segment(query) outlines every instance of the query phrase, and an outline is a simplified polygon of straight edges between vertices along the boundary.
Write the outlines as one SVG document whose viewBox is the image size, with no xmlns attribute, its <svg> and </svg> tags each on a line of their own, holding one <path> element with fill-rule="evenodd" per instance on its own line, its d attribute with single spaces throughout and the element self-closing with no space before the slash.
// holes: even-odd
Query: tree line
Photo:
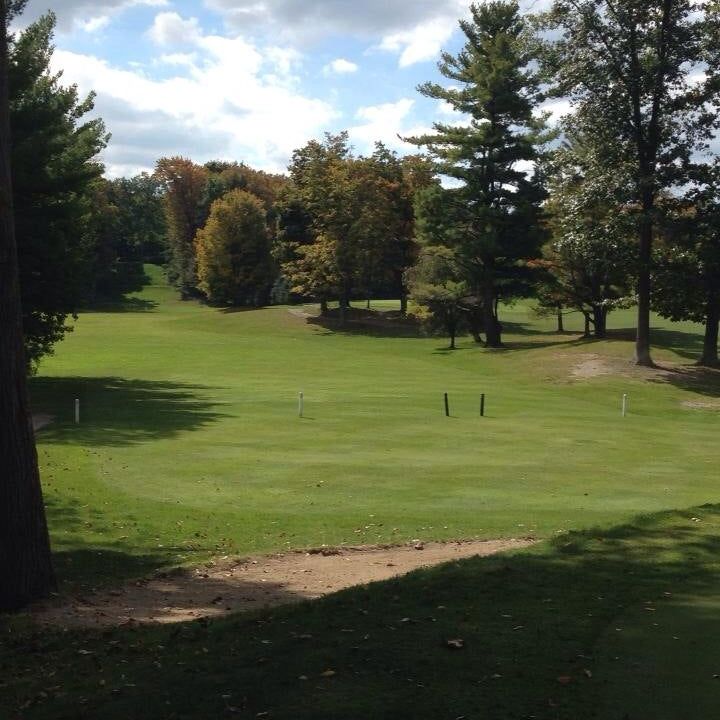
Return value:
<svg viewBox="0 0 720 720">
<path fill-rule="evenodd" d="M 325 313 L 331 300 L 338 302 L 341 323 L 353 298 L 400 297 L 403 314 L 412 300 L 413 312 L 451 337 L 466 331 L 490 348 L 502 346 L 501 303 L 535 297 L 539 311 L 557 314 L 560 330 L 566 313 L 577 312 L 584 318 L 586 335 L 605 336 L 608 316 L 617 307 L 638 306 L 637 362 L 650 364 L 649 308 L 675 320 L 693 320 L 707 325 L 702 362 L 716 365 L 720 298 L 720 164 L 708 150 L 718 128 L 718 4 L 697 5 L 689 0 L 646 2 L 559 1 L 547 14 L 522 15 L 514 1 L 473 4 L 469 19 L 460 22 L 466 43 L 458 54 L 443 53 L 438 68 L 448 83 L 425 83 L 418 91 L 456 110 L 458 120 L 435 124 L 431 133 L 405 139 L 426 152 L 401 157 L 379 142 L 369 156 L 356 155 L 345 132 L 311 141 L 294 152 L 286 175 L 268 174 L 238 162 L 213 161 L 201 165 L 181 156 L 159 159 L 153 173 L 109 181 L 96 157 L 110 139 L 101 120 L 84 121 L 94 97 L 83 99 L 48 72 L 54 17 L 49 14 L 11 41 L 9 66 L 11 121 L 16 128 L 12 148 L 26 343 L 29 360 L 36 361 L 61 338 L 77 308 L 142 287 L 142 261 L 162 262 L 182 296 L 220 305 L 257 306 L 313 298 Z M 554 98 L 569 100 L 573 111 L 551 128 L 542 104 Z"/>
</svg>

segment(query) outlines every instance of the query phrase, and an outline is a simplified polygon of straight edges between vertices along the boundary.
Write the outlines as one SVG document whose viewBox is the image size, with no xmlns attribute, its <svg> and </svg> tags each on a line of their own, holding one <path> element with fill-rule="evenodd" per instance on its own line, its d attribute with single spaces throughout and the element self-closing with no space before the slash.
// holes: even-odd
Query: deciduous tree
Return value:
<svg viewBox="0 0 720 720">
<path fill-rule="evenodd" d="M 258 306 L 266 302 L 273 277 L 273 271 L 265 212 L 262 201 L 254 195 L 242 190 L 232 190 L 212 204 L 208 220 L 204 227 L 198 231 L 195 241 L 197 261 L 198 286 L 211 303 L 241 306 Z"/>
<path fill-rule="evenodd" d="M 650 346 L 650 279 L 657 199 L 663 192 L 686 184 L 695 152 L 705 147 L 718 126 L 717 103 L 719 87 L 717 80 L 720 48 L 717 38 L 719 3 L 697 3 L 692 0 L 556 0 L 543 22 L 558 37 L 549 42 L 545 69 L 556 84 L 555 93 L 571 99 L 576 117 L 604 148 L 606 166 L 630 162 L 634 186 L 634 202 L 638 209 L 638 309 L 636 361 L 639 365 L 652 365 Z"/>
</svg>

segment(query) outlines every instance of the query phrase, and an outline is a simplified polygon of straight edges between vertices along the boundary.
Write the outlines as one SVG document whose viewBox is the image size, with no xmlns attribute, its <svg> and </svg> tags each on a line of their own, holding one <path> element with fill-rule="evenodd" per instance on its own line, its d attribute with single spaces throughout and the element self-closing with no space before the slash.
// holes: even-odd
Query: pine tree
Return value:
<svg viewBox="0 0 720 720">
<path fill-rule="evenodd" d="M 537 254 L 542 238 L 539 220 L 543 194 L 536 177 L 529 177 L 523 168 L 538 158 L 538 144 L 544 141 L 544 121 L 533 113 L 540 99 L 537 77 L 532 69 L 533 54 L 524 22 L 516 2 L 492 2 L 471 5 L 471 19 L 459 23 L 467 41 L 457 56 L 444 52 L 438 69 L 452 84 L 446 87 L 436 83 L 425 83 L 418 90 L 427 97 L 445 102 L 469 121 L 463 125 L 435 123 L 434 133 L 408 139 L 417 145 L 426 146 L 437 163 L 438 172 L 454 180 L 456 186 L 443 191 L 444 221 L 451 225 L 444 232 L 465 274 L 470 291 L 481 303 L 487 347 L 501 347 L 501 327 L 497 314 L 498 299 L 518 292 L 517 282 L 524 260 Z"/>
</svg>

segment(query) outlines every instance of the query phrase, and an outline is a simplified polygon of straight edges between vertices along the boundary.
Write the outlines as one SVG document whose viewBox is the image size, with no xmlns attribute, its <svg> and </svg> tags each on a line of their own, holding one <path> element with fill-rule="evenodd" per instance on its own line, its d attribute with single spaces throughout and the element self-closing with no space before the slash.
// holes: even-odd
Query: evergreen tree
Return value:
<svg viewBox="0 0 720 720">
<path fill-rule="evenodd" d="M 35 363 L 65 334 L 67 317 L 75 313 L 91 282 L 93 252 L 87 233 L 93 206 L 93 187 L 104 168 L 96 159 L 108 139 L 102 120 L 82 120 L 93 109 L 93 95 L 80 101 L 76 87 L 62 87 L 59 74 L 54 75 L 49 72 L 55 16 L 51 13 L 32 24 L 11 42 L 9 61 L 10 120 L 12 128 L 12 165 L 24 330 L 28 362 Z"/>
<path fill-rule="evenodd" d="M 529 178 L 523 168 L 537 159 L 544 123 L 533 114 L 540 99 L 537 78 L 532 68 L 533 56 L 525 25 L 515 2 L 491 2 L 471 5 L 471 20 L 459 22 L 467 42 L 457 56 L 444 52 L 438 69 L 452 84 L 448 88 L 436 83 L 425 83 L 418 90 L 427 97 L 445 102 L 468 119 L 466 125 L 435 123 L 434 133 L 409 139 L 415 144 L 426 146 L 437 163 L 438 172 L 455 180 L 457 185 L 443 191 L 439 202 L 446 227 L 443 231 L 464 270 L 470 293 L 477 298 L 482 314 L 487 347 L 501 347 L 501 327 L 497 313 L 498 299 L 520 292 L 523 261 L 538 252 L 543 237 L 539 220 L 543 193 L 536 176 Z"/>
</svg>

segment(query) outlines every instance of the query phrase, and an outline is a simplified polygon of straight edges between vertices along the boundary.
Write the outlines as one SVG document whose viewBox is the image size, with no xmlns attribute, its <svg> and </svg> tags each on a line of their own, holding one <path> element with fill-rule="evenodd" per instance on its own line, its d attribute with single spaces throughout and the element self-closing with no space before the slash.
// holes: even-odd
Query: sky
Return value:
<svg viewBox="0 0 720 720">
<path fill-rule="evenodd" d="M 158 157 L 181 155 L 201 163 L 213 159 L 236 160 L 270 172 L 285 172 L 293 150 L 326 132 L 349 131 L 352 144 L 358 153 L 368 153 L 377 139 L 403 154 L 417 149 L 399 139 L 431 129 L 433 122 L 454 120 L 449 106 L 419 95 L 417 85 L 428 80 L 443 81 L 436 67 L 442 49 L 457 53 L 463 43 L 457 20 L 468 13 L 468 0 L 30 0 L 18 28 L 52 9 L 58 18 L 51 70 L 62 73 L 62 84 L 76 84 L 82 94 L 96 92 L 95 115 L 102 117 L 112 137 L 103 157 L 109 178 L 151 171 Z M 524 9 L 543 9 L 549 0 L 524 0 Z"/>
</svg>

